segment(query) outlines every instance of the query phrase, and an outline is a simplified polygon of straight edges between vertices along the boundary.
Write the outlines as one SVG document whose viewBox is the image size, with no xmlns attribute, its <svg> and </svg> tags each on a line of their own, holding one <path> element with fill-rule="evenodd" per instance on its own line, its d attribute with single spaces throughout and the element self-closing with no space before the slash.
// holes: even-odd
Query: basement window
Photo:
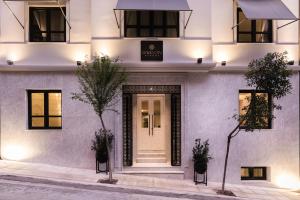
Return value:
<svg viewBox="0 0 300 200">
<path fill-rule="evenodd" d="M 29 129 L 62 129 L 62 95 L 60 90 L 28 90 L 28 125 Z"/>
<path fill-rule="evenodd" d="M 241 180 L 266 180 L 267 178 L 267 168 L 265 167 L 241 167 Z"/>
<path fill-rule="evenodd" d="M 29 14 L 30 21 L 29 22 L 29 35 L 30 42 L 65 42 L 66 40 L 66 21 L 64 17 L 60 8 L 58 7 L 30 7 Z M 66 13 L 66 10 L 64 6 L 63 8 L 63 12 Z"/>
</svg>

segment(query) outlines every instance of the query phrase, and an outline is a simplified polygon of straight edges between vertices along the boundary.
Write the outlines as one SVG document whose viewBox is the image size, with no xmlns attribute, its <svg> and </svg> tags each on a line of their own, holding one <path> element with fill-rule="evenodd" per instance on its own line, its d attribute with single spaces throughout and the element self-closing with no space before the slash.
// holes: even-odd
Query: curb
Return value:
<svg viewBox="0 0 300 200">
<path fill-rule="evenodd" d="M 75 182 L 60 180 L 53 179 L 39 178 L 25 176 L 11 175 L 0 175 L 0 180 L 3 180 L 19 182 L 25 183 L 24 182 L 36 184 L 40 184 L 65 187 L 80 189 L 99 191 L 98 190 L 109 192 L 114 192 L 131 194 L 148 195 L 150 196 L 165 197 L 180 199 L 182 198 L 200 200 L 214 200 L 218 199 L 235 200 L 239 200 L 243 198 L 231 197 L 220 195 L 211 195 L 204 194 L 190 193 L 170 191 L 159 191 L 152 189 L 137 188 L 123 187 L 119 185 L 112 185 L 96 183 L 94 184 Z"/>
</svg>

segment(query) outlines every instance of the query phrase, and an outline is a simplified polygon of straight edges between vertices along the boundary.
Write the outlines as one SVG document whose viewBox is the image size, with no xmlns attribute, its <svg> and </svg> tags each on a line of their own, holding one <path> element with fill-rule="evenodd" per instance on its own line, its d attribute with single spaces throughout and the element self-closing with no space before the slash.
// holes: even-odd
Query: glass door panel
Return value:
<svg viewBox="0 0 300 200">
<path fill-rule="evenodd" d="M 154 103 L 154 118 L 153 122 L 154 124 L 154 128 L 161 128 L 161 101 L 159 100 L 155 100 Z"/>
<path fill-rule="evenodd" d="M 141 127 L 144 128 L 149 128 L 149 101 L 142 101 L 141 104 Z"/>
</svg>

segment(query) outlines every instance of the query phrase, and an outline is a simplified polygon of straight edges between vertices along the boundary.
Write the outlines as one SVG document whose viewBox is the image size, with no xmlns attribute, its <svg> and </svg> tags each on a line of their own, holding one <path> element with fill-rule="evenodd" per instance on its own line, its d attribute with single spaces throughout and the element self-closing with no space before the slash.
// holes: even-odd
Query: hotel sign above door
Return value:
<svg viewBox="0 0 300 200">
<path fill-rule="evenodd" d="M 141 61 L 163 61 L 163 41 L 141 41 Z"/>
</svg>

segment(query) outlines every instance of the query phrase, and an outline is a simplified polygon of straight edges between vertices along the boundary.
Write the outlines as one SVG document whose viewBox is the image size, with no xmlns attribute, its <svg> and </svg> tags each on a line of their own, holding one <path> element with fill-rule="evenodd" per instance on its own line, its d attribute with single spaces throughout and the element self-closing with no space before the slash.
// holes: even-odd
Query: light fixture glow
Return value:
<svg viewBox="0 0 300 200">
<path fill-rule="evenodd" d="M 275 182 L 276 185 L 282 188 L 291 189 L 300 189 L 300 182 L 299 178 L 298 178 L 287 173 L 284 173 L 276 177 Z"/>
<path fill-rule="evenodd" d="M 28 150 L 22 146 L 20 145 L 9 145 L 3 148 L 2 157 L 9 160 L 19 161 L 24 159 L 27 158 L 28 158 Z"/>
<path fill-rule="evenodd" d="M 88 55 L 82 52 L 77 52 L 74 58 L 74 62 L 75 60 L 78 66 L 78 62 L 81 62 L 81 64 L 87 61 L 88 61 L 89 57 L 88 59 Z"/>
</svg>

